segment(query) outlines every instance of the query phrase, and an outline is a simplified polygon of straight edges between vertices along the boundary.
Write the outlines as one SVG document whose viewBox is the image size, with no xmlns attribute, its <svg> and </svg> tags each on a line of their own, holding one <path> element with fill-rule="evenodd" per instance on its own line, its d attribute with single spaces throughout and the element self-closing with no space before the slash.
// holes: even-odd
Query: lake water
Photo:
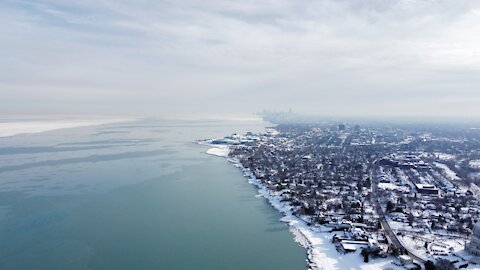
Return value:
<svg viewBox="0 0 480 270">
<path fill-rule="evenodd" d="M 204 154 L 208 147 L 194 143 L 198 139 L 220 137 L 235 132 L 262 131 L 265 123 L 258 121 L 235 120 L 223 121 L 186 121 L 147 120 L 134 122 L 53 131 L 42 133 L 0 138 L 0 269 L 198 269 L 289 269 L 307 269 L 305 249 L 294 242 L 286 224 L 279 221 L 282 216 L 263 199 L 257 196 L 256 188 L 248 183 L 240 171 L 222 158 Z"/>
</svg>

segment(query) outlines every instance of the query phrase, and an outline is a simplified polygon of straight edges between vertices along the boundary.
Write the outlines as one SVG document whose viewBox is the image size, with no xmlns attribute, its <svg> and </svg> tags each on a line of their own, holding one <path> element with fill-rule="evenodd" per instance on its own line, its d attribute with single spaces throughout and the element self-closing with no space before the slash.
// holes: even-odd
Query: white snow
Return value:
<svg viewBox="0 0 480 270">
<path fill-rule="evenodd" d="M 311 269 L 322 269 L 329 270 L 340 269 L 377 270 L 389 267 L 393 269 L 403 269 L 391 264 L 392 258 L 376 259 L 371 258 L 369 263 L 364 263 L 363 258 L 358 252 L 342 254 L 337 251 L 333 243 L 331 243 L 332 233 L 324 232 L 319 228 L 314 228 L 305 224 L 303 221 L 298 218 L 288 214 L 281 220 L 287 222 L 294 233 L 295 237 L 295 240 L 304 246 L 308 249 L 308 257 L 310 261 L 310 265 Z M 299 239 L 299 235 L 303 236 L 303 239 Z"/>
<path fill-rule="evenodd" d="M 221 157 L 228 157 L 230 150 L 228 146 L 219 146 L 211 148 L 206 151 L 207 154 L 213 155 Z"/>
<path fill-rule="evenodd" d="M 402 192 L 408 192 L 411 190 L 407 187 L 403 186 L 399 186 L 392 183 L 378 183 L 378 187 L 381 189 L 390 190 L 398 190 Z"/>
<path fill-rule="evenodd" d="M 455 158 L 455 155 L 445 153 L 437 152 L 435 153 L 434 153 L 439 159 L 444 160 L 451 160 Z"/>
<path fill-rule="evenodd" d="M 469 163 L 470 167 L 478 169 L 480 168 L 480 160 L 471 160 Z"/>
<path fill-rule="evenodd" d="M 421 237 L 415 237 L 411 235 L 407 236 L 398 236 L 398 240 L 403 243 L 404 247 L 409 251 L 413 253 L 417 256 L 425 259 L 429 259 L 428 255 L 422 246 L 426 243 L 419 238 Z"/>
<path fill-rule="evenodd" d="M 447 165 L 441 163 L 435 162 L 436 167 L 437 167 L 443 170 L 445 174 L 445 176 L 451 180 L 459 180 L 461 179 L 457 176 L 455 172 L 450 169 Z"/>
<path fill-rule="evenodd" d="M 81 120 L 77 119 L 75 120 L 71 120 L 31 121 L 0 122 L 0 137 L 7 137 L 14 136 L 20 134 L 24 134 L 39 133 L 54 130 L 86 126 L 99 125 L 118 122 L 130 121 L 134 119 L 108 119 L 86 120 Z"/>
</svg>

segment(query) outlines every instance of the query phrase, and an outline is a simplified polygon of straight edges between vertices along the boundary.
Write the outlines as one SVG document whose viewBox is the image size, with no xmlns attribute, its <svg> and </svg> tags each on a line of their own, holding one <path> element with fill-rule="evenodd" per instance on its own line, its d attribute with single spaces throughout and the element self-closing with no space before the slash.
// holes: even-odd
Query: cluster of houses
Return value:
<svg viewBox="0 0 480 270">
<path fill-rule="evenodd" d="M 379 232 L 379 226 L 378 217 L 370 200 L 372 183 L 370 174 L 371 164 L 380 156 L 374 145 L 368 144 L 372 139 L 360 138 L 366 142 L 361 145 L 349 143 L 354 139 L 345 131 L 333 131 L 316 128 L 305 130 L 300 127 L 284 128 L 277 134 L 263 134 L 252 144 L 240 147 L 235 147 L 231 150 L 230 155 L 251 171 L 258 180 L 271 190 L 281 194 L 283 201 L 287 202 L 294 208 L 294 213 L 303 218 L 312 226 L 323 225 L 336 233 L 332 240 L 340 252 L 351 252 L 360 249 L 367 249 L 369 253 L 383 257 L 387 248 L 381 249 L 387 242 L 386 236 Z"/>
<path fill-rule="evenodd" d="M 445 139 L 441 143 L 435 142 L 434 135 L 396 129 L 376 127 L 371 129 L 363 129 L 358 126 L 351 128 L 345 125 L 334 126 L 302 125 L 278 125 L 274 133 L 235 135 L 213 143 L 226 143 L 238 146 L 231 148 L 230 157 L 236 159 L 269 189 L 281 195 L 283 200 L 291 205 L 294 213 L 303 218 L 312 226 L 322 225 L 336 232 L 332 240 L 340 252 L 350 252 L 365 248 L 369 254 L 385 256 L 385 251 L 396 250 L 381 248 L 392 246 L 381 226 L 379 211 L 386 215 L 388 221 L 403 225 L 394 227 L 393 231 L 400 237 L 405 234 L 420 235 L 426 239 L 425 250 L 429 258 L 435 259 L 434 255 L 457 252 L 446 241 L 442 244 L 442 235 L 447 239 L 456 238 L 467 241 L 480 214 L 478 197 L 460 177 L 452 177 L 452 171 L 445 171 L 446 166 L 438 158 L 438 152 L 459 151 L 458 147 L 450 146 L 458 140 Z M 405 265 L 409 265 L 407 257 L 403 257 Z M 380 211 L 376 203 L 380 202 Z"/>
<path fill-rule="evenodd" d="M 428 232 L 443 230 L 452 234 L 461 234 L 465 237 L 470 235 L 472 226 L 479 218 L 480 210 L 478 197 L 461 182 L 445 184 L 448 180 L 442 173 L 442 169 L 436 168 L 426 161 L 420 160 L 416 162 L 424 165 L 417 167 L 404 166 L 403 157 L 398 162 L 390 158 L 385 162 L 381 160 L 379 168 L 375 171 L 379 186 L 385 207 L 390 206 L 387 210 L 392 220 L 408 224 L 411 228 Z M 419 160 L 419 157 L 409 156 L 414 159 Z"/>
</svg>

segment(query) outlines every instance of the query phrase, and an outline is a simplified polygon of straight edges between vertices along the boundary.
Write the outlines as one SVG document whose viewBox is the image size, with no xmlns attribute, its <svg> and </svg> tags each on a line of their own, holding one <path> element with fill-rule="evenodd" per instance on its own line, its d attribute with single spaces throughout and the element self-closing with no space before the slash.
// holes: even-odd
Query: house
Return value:
<svg viewBox="0 0 480 270">
<path fill-rule="evenodd" d="M 401 265 L 405 266 L 406 265 L 413 264 L 413 260 L 410 256 L 406 255 L 400 255 L 399 258 Z"/>
<path fill-rule="evenodd" d="M 439 191 L 434 185 L 428 184 L 415 184 L 417 191 L 422 194 L 431 194 L 438 195 Z"/>
<path fill-rule="evenodd" d="M 354 244 L 342 243 L 340 245 L 340 249 L 344 252 L 346 253 L 351 252 L 355 252 L 356 250 L 356 246 Z"/>
</svg>

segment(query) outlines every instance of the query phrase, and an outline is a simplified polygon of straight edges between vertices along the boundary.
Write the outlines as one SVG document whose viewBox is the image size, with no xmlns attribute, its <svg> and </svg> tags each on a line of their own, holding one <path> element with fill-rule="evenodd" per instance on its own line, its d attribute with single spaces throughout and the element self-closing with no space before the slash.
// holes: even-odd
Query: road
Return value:
<svg viewBox="0 0 480 270">
<path fill-rule="evenodd" d="M 390 241 L 394 246 L 405 252 L 415 260 L 419 262 L 424 263 L 428 260 L 423 259 L 414 253 L 410 252 L 397 237 L 397 236 L 391 228 L 386 219 L 385 214 L 378 200 L 377 191 L 378 180 L 375 172 L 378 167 L 378 160 L 374 162 L 371 175 L 372 183 L 372 201 L 374 205 L 376 211 L 379 216 L 379 220 L 381 225 Z"/>
</svg>

